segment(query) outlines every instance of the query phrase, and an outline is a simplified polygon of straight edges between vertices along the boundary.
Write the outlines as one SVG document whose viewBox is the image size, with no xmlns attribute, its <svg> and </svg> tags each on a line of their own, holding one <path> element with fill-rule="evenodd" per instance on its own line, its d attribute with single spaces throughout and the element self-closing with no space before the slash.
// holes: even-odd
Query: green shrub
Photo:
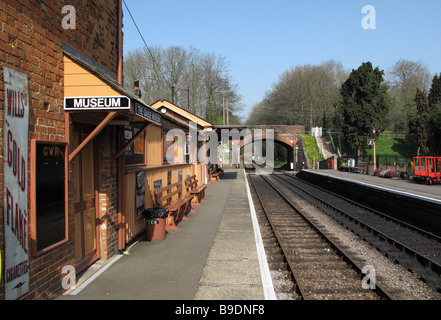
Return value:
<svg viewBox="0 0 441 320">
<path fill-rule="evenodd" d="M 302 135 L 301 138 L 303 139 L 310 164 L 313 167 L 315 167 L 314 162 L 314 155 L 315 157 L 315 162 L 319 161 L 323 160 L 323 159 L 320 153 L 314 136 L 306 135 Z"/>
</svg>

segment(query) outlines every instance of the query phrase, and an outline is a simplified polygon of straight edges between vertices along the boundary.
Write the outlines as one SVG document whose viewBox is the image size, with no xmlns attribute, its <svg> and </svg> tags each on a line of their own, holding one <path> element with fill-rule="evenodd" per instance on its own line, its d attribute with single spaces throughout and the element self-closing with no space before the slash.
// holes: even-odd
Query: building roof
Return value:
<svg viewBox="0 0 441 320">
<path fill-rule="evenodd" d="M 72 60 L 88 72 L 93 75 L 100 80 L 103 85 L 107 85 L 111 90 L 127 97 L 133 101 L 134 106 L 130 109 L 135 115 L 135 117 L 139 117 L 135 109 L 136 102 L 143 107 L 144 112 L 150 112 L 150 115 L 153 114 L 155 119 L 162 118 L 162 114 L 155 109 L 150 106 L 131 91 L 126 89 L 112 78 L 110 74 L 106 69 L 99 65 L 77 50 L 66 43 L 62 42 L 63 53 Z M 99 93 L 99 87 L 95 87 L 94 93 Z M 152 121 L 160 125 L 160 120 L 158 121 Z M 141 116 L 145 120 L 152 120 Z M 79 84 L 80 86 L 85 84 Z"/>
<path fill-rule="evenodd" d="M 185 119 L 195 122 L 200 126 L 204 128 L 212 128 L 213 124 L 198 116 L 185 109 L 178 106 L 164 99 L 163 100 L 159 100 L 155 102 L 151 105 L 151 107 L 157 110 L 161 111 L 162 107 L 166 109 L 166 112 L 160 112 L 173 117 L 175 113 L 176 114 Z"/>
</svg>

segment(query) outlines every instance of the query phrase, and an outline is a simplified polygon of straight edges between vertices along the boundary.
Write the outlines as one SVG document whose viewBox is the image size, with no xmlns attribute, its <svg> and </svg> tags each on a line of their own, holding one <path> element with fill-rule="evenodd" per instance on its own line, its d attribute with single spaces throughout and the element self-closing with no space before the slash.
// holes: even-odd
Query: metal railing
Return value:
<svg viewBox="0 0 441 320">
<path fill-rule="evenodd" d="M 408 155 L 404 156 L 400 155 L 376 154 L 376 161 L 377 167 L 384 166 L 389 166 L 387 167 L 395 166 L 399 169 L 405 169 L 407 165 L 413 163 L 413 155 Z M 339 167 L 343 163 L 348 163 L 350 159 L 354 159 L 355 166 L 360 166 L 367 163 L 375 161 L 373 155 L 365 155 L 361 156 L 353 155 L 344 155 L 339 158 Z"/>
</svg>

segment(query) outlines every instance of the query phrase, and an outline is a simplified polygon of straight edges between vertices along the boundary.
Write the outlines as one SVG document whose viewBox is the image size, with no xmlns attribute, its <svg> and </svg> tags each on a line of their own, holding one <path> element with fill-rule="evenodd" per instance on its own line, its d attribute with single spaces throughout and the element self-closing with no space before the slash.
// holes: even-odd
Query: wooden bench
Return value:
<svg viewBox="0 0 441 320">
<path fill-rule="evenodd" d="M 166 230 L 179 230 L 175 223 L 176 220 L 187 220 L 186 216 L 185 214 L 191 210 L 191 202 L 194 196 L 192 195 L 187 195 L 186 197 L 182 197 L 182 188 L 181 183 L 177 182 L 155 190 L 154 193 L 155 202 L 155 206 L 163 208 L 167 211 L 168 215 L 166 219 Z M 173 199 L 174 196 L 177 196 L 177 199 Z"/>
<path fill-rule="evenodd" d="M 218 181 L 220 177 L 223 172 L 221 171 L 214 172 L 212 168 L 210 168 L 208 169 L 209 177 L 210 182 L 216 182 Z"/>
<path fill-rule="evenodd" d="M 196 205 L 200 205 L 200 204 L 203 200 L 205 197 L 205 192 L 206 186 L 205 184 L 201 185 L 198 186 L 198 180 L 196 179 L 196 175 L 191 176 L 185 179 L 185 182 L 187 193 L 194 196 L 193 200 L 193 204 Z"/>
</svg>

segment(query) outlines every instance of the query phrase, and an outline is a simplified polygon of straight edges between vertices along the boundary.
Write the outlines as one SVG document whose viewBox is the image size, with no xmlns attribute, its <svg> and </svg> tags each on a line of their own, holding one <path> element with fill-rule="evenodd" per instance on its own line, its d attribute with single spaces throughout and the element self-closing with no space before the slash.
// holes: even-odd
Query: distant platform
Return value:
<svg viewBox="0 0 441 320">
<path fill-rule="evenodd" d="M 402 179 L 396 179 L 384 178 L 376 176 L 372 176 L 364 174 L 347 172 L 343 172 L 336 170 L 304 170 L 312 173 L 329 176 L 362 184 L 368 186 L 385 189 L 386 191 L 399 193 L 405 195 L 417 197 L 425 200 L 439 202 L 441 205 L 441 185 L 433 185 L 419 184 L 415 181 Z"/>
<path fill-rule="evenodd" d="M 351 173 L 334 170 L 303 170 L 297 173 L 297 177 L 324 189 L 383 213 L 406 222 L 435 234 L 441 237 L 441 185 L 431 185 L 419 184 L 410 180 L 394 179 L 384 178 L 362 174 Z"/>
</svg>

